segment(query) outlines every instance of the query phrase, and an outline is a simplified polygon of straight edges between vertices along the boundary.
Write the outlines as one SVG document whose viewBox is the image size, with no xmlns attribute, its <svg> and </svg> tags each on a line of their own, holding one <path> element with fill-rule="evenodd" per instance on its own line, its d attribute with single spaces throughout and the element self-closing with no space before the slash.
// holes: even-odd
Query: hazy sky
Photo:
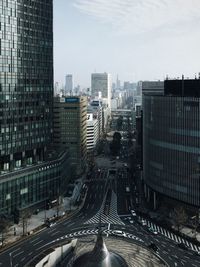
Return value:
<svg viewBox="0 0 200 267">
<path fill-rule="evenodd" d="M 163 79 L 167 74 L 171 77 L 179 77 L 183 74 L 192 78 L 196 73 L 200 72 L 200 0 L 54 0 L 54 62 L 55 80 L 62 84 L 66 73 L 72 73 L 76 84 L 83 86 L 90 86 L 90 76 L 92 72 L 107 72 L 111 73 L 115 82 L 117 73 L 122 81 L 127 80 L 134 81 L 150 79 L 153 80 Z"/>
</svg>

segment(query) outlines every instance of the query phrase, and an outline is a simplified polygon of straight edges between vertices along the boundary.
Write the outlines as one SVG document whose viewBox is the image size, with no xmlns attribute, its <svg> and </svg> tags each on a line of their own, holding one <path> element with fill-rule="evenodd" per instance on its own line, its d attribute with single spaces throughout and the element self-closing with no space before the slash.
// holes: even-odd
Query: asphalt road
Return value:
<svg viewBox="0 0 200 267">
<path fill-rule="evenodd" d="M 147 227 L 139 224 L 136 218 L 132 216 L 129 210 L 129 205 L 133 208 L 135 204 L 134 201 L 128 200 L 125 188 L 129 185 L 132 191 L 135 185 L 131 183 L 130 177 L 128 176 L 126 168 L 124 168 L 114 175 L 109 176 L 107 170 L 95 171 L 93 176 L 87 183 L 87 195 L 83 206 L 80 211 L 70 218 L 65 218 L 50 228 L 47 228 L 36 234 L 27 238 L 27 239 L 17 243 L 0 254 L 0 266 L 22 267 L 41 252 L 46 249 L 65 239 L 81 236 L 89 235 L 93 235 L 97 233 L 100 214 L 105 236 L 106 235 L 114 235 L 116 230 L 120 230 L 123 234 L 120 238 L 125 238 L 132 242 L 145 246 L 146 246 L 152 242 L 158 247 L 158 254 L 171 266 L 192 266 L 196 267 L 200 266 L 200 257 L 190 250 L 184 250 L 178 247 L 177 244 L 165 236 L 160 234 L 156 235 L 148 231 Z M 108 190 L 112 192 L 108 198 L 107 194 Z M 105 210 L 105 205 L 109 206 Z"/>
</svg>

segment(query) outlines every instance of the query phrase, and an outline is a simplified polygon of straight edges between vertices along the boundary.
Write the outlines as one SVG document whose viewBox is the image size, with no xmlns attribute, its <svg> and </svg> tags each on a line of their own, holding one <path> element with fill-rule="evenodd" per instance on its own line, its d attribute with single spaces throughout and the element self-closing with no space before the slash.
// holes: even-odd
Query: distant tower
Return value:
<svg viewBox="0 0 200 267">
<path fill-rule="evenodd" d="M 65 78 L 65 95 L 72 95 L 73 89 L 73 78 L 72 74 L 67 74 Z"/>
<path fill-rule="evenodd" d="M 120 89 L 121 87 L 120 81 L 118 77 L 118 74 L 117 76 L 116 85 L 116 89 Z"/>
<path fill-rule="evenodd" d="M 91 76 L 91 87 L 92 97 L 95 98 L 101 99 L 107 103 L 110 108 L 111 104 L 111 88 L 112 86 L 111 75 L 107 73 L 93 73 Z"/>
</svg>

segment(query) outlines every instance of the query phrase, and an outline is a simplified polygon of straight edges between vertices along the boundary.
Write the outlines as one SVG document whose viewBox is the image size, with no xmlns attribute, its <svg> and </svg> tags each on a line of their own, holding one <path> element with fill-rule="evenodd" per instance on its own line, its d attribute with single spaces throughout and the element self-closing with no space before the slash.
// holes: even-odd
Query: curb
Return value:
<svg viewBox="0 0 200 267">
<path fill-rule="evenodd" d="M 16 240 L 7 244 L 3 247 L 0 248 L 0 253 L 2 253 L 8 249 L 9 249 L 22 242 L 29 239 L 35 235 L 39 234 L 39 233 L 48 228 L 43 224 L 41 224 L 41 225 L 31 230 L 30 232 L 33 231 L 33 233 L 29 235 L 24 236 L 20 236 L 19 239 Z M 70 213 L 71 214 L 66 214 L 65 216 L 61 217 L 57 220 L 57 222 L 61 222 L 72 217 L 78 213 L 82 208 L 84 206 L 85 200 L 87 196 L 88 188 L 87 189 L 84 198 L 82 202 L 78 208 Z"/>
</svg>

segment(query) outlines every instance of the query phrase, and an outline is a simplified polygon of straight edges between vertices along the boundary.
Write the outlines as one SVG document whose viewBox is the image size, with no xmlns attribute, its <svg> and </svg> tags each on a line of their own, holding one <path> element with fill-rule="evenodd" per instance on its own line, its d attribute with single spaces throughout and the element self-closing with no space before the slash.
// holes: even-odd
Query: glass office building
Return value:
<svg viewBox="0 0 200 267">
<path fill-rule="evenodd" d="M 44 162 L 44 157 L 52 140 L 53 96 L 53 0 L 0 0 L 0 194 L 3 198 L 1 198 L 0 211 L 4 209 L 11 196 L 10 191 L 14 185 L 13 193 L 17 189 L 21 195 L 26 194 L 23 190 L 24 186 L 20 180 L 26 171 L 16 176 L 9 175 L 9 178 L 5 178 L 6 174 L 19 171 L 23 168 Z M 33 199 L 28 198 L 26 204 L 39 201 L 33 195 Z M 30 172 L 24 179 L 31 180 Z M 8 213 L 15 207 L 10 206 Z M 6 186 L 7 189 L 3 188 L 8 181 L 10 181 Z M 35 177 L 36 184 L 40 179 L 38 175 L 38 181 Z M 19 201 L 19 206 L 23 201 Z"/>
<path fill-rule="evenodd" d="M 200 207 L 200 80 L 180 80 L 170 81 L 166 80 L 164 85 L 163 92 L 157 95 L 147 92 L 143 95 L 143 175 L 147 193 L 153 195 L 154 203 L 154 208 L 156 205 L 157 196 L 165 196 L 169 198 L 181 201 L 187 205 L 191 205 L 195 207 Z"/>
</svg>

